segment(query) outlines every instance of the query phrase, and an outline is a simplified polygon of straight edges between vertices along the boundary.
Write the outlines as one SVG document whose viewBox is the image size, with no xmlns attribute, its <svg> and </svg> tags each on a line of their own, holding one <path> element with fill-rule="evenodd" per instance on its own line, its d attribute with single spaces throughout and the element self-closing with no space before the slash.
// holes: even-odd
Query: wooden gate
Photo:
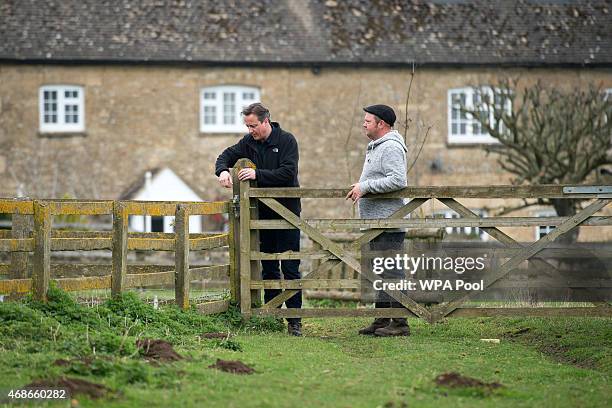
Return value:
<svg viewBox="0 0 612 408">
<path fill-rule="evenodd" d="M 498 228 L 550 225 L 557 227 L 539 240 L 522 247 L 498 268 L 485 277 L 484 284 L 487 289 L 522 263 L 544 249 L 559 236 L 579 226 L 612 226 L 612 217 L 594 215 L 612 202 L 612 186 L 571 186 L 553 185 L 519 186 L 421 187 L 409 187 L 397 192 L 376 196 L 410 198 L 409 202 L 386 219 L 304 219 L 297 216 L 278 202 L 278 198 L 299 198 L 336 199 L 345 197 L 348 189 L 270 188 L 257 188 L 250 182 L 240 182 L 234 177 L 235 194 L 234 200 L 239 218 L 235 233 L 239 240 L 239 304 L 243 315 L 290 317 L 333 317 L 350 316 L 399 317 L 416 316 L 432 323 L 446 317 L 463 316 L 525 315 L 532 316 L 612 316 L 612 309 L 608 303 L 598 303 L 590 307 L 506 307 L 502 308 L 462 307 L 477 291 L 472 291 L 428 308 L 399 291 L 385 291 L 404 308 L 376 309 L 324 308 L 279 309 L 282 304 L 301 289 L 360 288 L 360 279 L 324 279 L 328 272 L 344 264 L 357 272 L 361 278 L 371 282 L 380 278 L 372 272 L 361 268 L 358 253 L 362 246 L 390 228 L 409 228 L 477 227 L 508 247 L 520 244 Z M 459 202 L 460 198 L 498 199 L 559 198 L 593 199 L 590 204 L 572 217 L 480 217 Z M 257 231 L 263 229 L 287 229 L 296 228 L 317 244 L 318 249 L 279 253 L 264 253 L 259 251 Z M 320 259 L 319 267 L 299 280 L 262 280 L 259 270 L 259 260 L 305 259 Z M 461 216 L 456 219 L 404 218 L 434 198 Z M 368 228 L 345 249 L 324 235 L 321 228 Z M 281 216 L 280 220 L 257 220 L 257 202 L 263 203 Z M 282 293 L 262 306 L 260 293 L 262 289 L 283 289 Z M 542 260 L 534 259 L 541 266 L 553 268 Z M 241 162 L 239 168 L 247 163 Z"/>
</svg>

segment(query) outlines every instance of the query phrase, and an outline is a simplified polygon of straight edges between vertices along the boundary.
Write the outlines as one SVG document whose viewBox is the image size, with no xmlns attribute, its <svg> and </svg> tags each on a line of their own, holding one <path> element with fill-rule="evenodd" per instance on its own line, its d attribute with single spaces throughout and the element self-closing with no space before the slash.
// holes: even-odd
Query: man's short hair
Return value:
<svg viewBox="0 0 612 408">
<path fill-rule="evenodd" d="M 258 102 L 251 104 L 246 107 L 242 110 L 242 115 L 247 116 L 253 114 L 255 114 L 259 121 L 263 123 L 266 118 L 270 119 L 270 113 L 268 109 L 262 104 Z"/>
</svg>

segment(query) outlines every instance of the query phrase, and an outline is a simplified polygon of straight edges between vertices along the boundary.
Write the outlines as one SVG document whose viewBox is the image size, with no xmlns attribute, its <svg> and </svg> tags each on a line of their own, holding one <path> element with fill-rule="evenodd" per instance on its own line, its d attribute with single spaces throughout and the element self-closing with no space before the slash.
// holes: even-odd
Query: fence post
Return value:
<svg viewBox="0 0 612 408">
<path fill-rule="evenodd" d="M 128 216 L 126 211 L 125 204 L 119 201 L 113 201 L 113 229 L 112 252 L 112 265 L 111 288 L 111 295 L 115 297 L 121 294 L 125 286 L 126 275 L 127 271 L 127 257 L 128 235 Z"/>
<path fill-rule="evenodd" d="M 250 220 L 258 218 L 257 206 L 251 202 L 249 194 L 251 185 L 255 185 L 255 182 L 239 182 L 240 188 L 240 265 L 241 311 L 244 317 L 248 317 L 251 313 L 251 307 L 261 307 L 261 290 L 250 290 L 250 284 L 252 279 L 261 280 L 261 273 L 258 260 L 251 260 L 251 251 L 259 250 L 259 235 L 257 230 L 250 230 Z M 255 168 L 255 166 L 249 159 L 240 159 L 235 166 L 238 170 L 244 168 Z"/>
<path fill-rule="evenodd" d="M 240 193 L 240 310 L 244 317 L 250 316 L 251 303 L 250 280 L 251 271 L 250 252 L 251 246 L 249 225 L 250 221 L 249 196 L 249 183 L 239 183 Z"/>
<path fill-rule="evenodd" d="M 232 168 L 231 173 L 233 188 L 233 194 L 229 209 L 229 224 L 228 239 L 230 264 L 229 268 L 230 290 L 231 301 L 239 305 L 240 303 L 240 225 L 239 212 L 240 182 L 237 175 L 237 168 Z"/>
<path fill-rule="evenodd" d="M 12 252 L 10 255 L 10 268 L 9 275 L 11 279 L 24 279 L 28 277 L 28 252 Z M 30 216 L 25 214 L 12 213 L 12 239 L 24 239 L 29 238 L 31 227 Z M 18 198 L 17 201 L 28 201 L 28 198 Z"/>
<path fill-rule="evenodd" d="M 34 201 L 33 207 L 34 211 L 34 254 L 32 283 L 34 298 L 40 301 L 46 301 L 50 278 L 50 242 L 51 220 L 49 208 L 47 204 L 39 201 Z"/>
<path fill-rule="evenodd" d="M 175 299 L 177 305 L 182 309 L 189 309 L 189 294 L 190 284 L 189 261 L 190 244 L 189 239 L 189 214 L 185 204 L 178 204 L 176 209 L 175 218 Z"/>
</svg>

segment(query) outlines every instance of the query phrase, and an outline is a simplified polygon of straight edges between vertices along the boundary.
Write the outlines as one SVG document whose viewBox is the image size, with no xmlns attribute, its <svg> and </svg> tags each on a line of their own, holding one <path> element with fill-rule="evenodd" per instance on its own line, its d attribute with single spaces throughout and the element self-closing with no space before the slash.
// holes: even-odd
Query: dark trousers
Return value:
<svg viewBox="0 0 612 408">
<path fill-rule="evenodd" d="M 290 230 L 260 230 L 260 251 L 266 253 L 274 253 L 288 251 L 299 251 L 300 247 L 300 231 L 295 228 Z M 278 280 L 281 276 L 280 272 L 282 271 L 285 280 L 301 279 L 299 270 L 300 260 L 297 260 L 262 260 L 262 278 L 265 280 Z M 285 302 L 286 308 L 301 308 L 302 304 L 302 291 L 300 291 Z M 266 289 L 264 292 L 264 299 L 266 303 L 282 292 L 280 289 Z M 286 319 L 290 322 L 297 321 L 301 319 Z"/>
<path fill-rule="evenodd" d="M 370 250 L 375 251 L 389 251 L 393 253 L 403 253 L 404 246 L 405 232 L 384 232 L 370 242 Z M 384 292 L 378 292 L 375 304 L 375 308 L 394 308 L 403 307 L 400 303 L 386 293 Z M 385 270 L 381 277 L 385 280 L 397 280 L 406 278 L 403 270 L 399 269 L 388 269 L 390 270 Z"/>
</svg>

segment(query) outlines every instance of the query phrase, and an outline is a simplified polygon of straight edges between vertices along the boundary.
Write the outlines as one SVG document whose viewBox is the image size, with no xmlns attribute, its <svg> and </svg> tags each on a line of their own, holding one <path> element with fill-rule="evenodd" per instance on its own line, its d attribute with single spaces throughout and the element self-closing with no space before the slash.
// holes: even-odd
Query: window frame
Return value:
<svg viewBox="0 0 612 408">
<path fill-rule="evenodd" d="M 535 240 L 537 241 L 543 237 L 548 234 L 556 228 L 556 226 L 546 225 L 539 225 L 535 227 Z M 554 217 L 558 216 L 554 209 L 542 209 L 535 212 L 535 216 L 539 218 L 540 217 Z M 541 230 L 547 230 L 543 234 Z"/>
<path fill-rule="evenodd" d="M 84 87 L 79 85 L 72 85 L 62 84 L 60 85 L 44 85 L 39 88 L 39 129 L 40 133 L 76 133 L 85 131 L 85 96 Z M 45 117 L 47 112 L 45 110 L 45 92 L 57 92 L 57 112 L 56 110 L 57 119 L 57 123 L 45 123 Z M 66 106 L 77 105 L 77 122 L 73 123 L 66 122 Z M 77 91 L 77 98 L 66 97 L 65 93 L 70 91 Z"/>
<path fill-rule="evenodd" d="M 452 88 L 447 91 L 447 140 L 448 144 L 456 145 L 471 144 L 498 144 L 502 143 L 498 139 L 494 138 L 487 133 L 473 134 L 474 125 L 479 123 L 470 117 L 453 119 L 453 110 L 456 105 L 452 103 L 454 94 L 465 94 L 466 105 L 469 109 L 473 107 L 473 99 L 476 92 L 475 87 L 462 87 L 458 88 Z M 466 126 L 466 134 L 453 134 L 452 129 L 453 122 L 459 120 L 458 126 L 463 121 Z M 495 88 L 488 86 L 483 86 L 479 89 L 493 98 Z M 510 113 L 512 108 L 510 99 L 506 99 L 505 104 L 506 111 Z M 488 110 L 490 124 L 494 122 L 493 110 Z M 467 113 L 466 116 L 472 116 Z"/>
<path fill-rule="evenodd" d="M 202 87 L 199 92 L 200 110 L 199 120 L 201 133 L 246 133 L 246 128 L 242 120 L 241 112 L 244 107 L 252 103 L 259 102 L 261 93 L 258 87 L 242 85 L 223 85 L 217 86 Z M 223 123 L 226 116 L 224 94 L 234 94 L 234 107 L 233 111 L 235 123 L 229 124 Z M 215 124 L 205 123 L 205 113 L 210 118 L 210 113 L 205 110 L 209 107 L 215 107 L 214 114 Z M 206 93 L 210 94 L 215 93 L 214 102 L 205 102 L 213 99 L 204 99 Z M 247 93 L 253 93 L 253 99 L 245 99 L 243 95 Z"/>
<path fill-rule="evenodd" d="M 489 235 L 485 231 L 478 227 L 445 227 L 445 234 L 455 236 L 469 238 L 477 235 L 481 242 L 487 242 L 489 239 Z M 433 215 L 435 218 L 454 219 L 463 218 L 456 211 L 449 209 L 444 210 L 435 211 Z M 471 209 L 471 211 L 480 217 L 487 217 L 488 215 L 487 211 L 483 209 Z"/>
</svg>

